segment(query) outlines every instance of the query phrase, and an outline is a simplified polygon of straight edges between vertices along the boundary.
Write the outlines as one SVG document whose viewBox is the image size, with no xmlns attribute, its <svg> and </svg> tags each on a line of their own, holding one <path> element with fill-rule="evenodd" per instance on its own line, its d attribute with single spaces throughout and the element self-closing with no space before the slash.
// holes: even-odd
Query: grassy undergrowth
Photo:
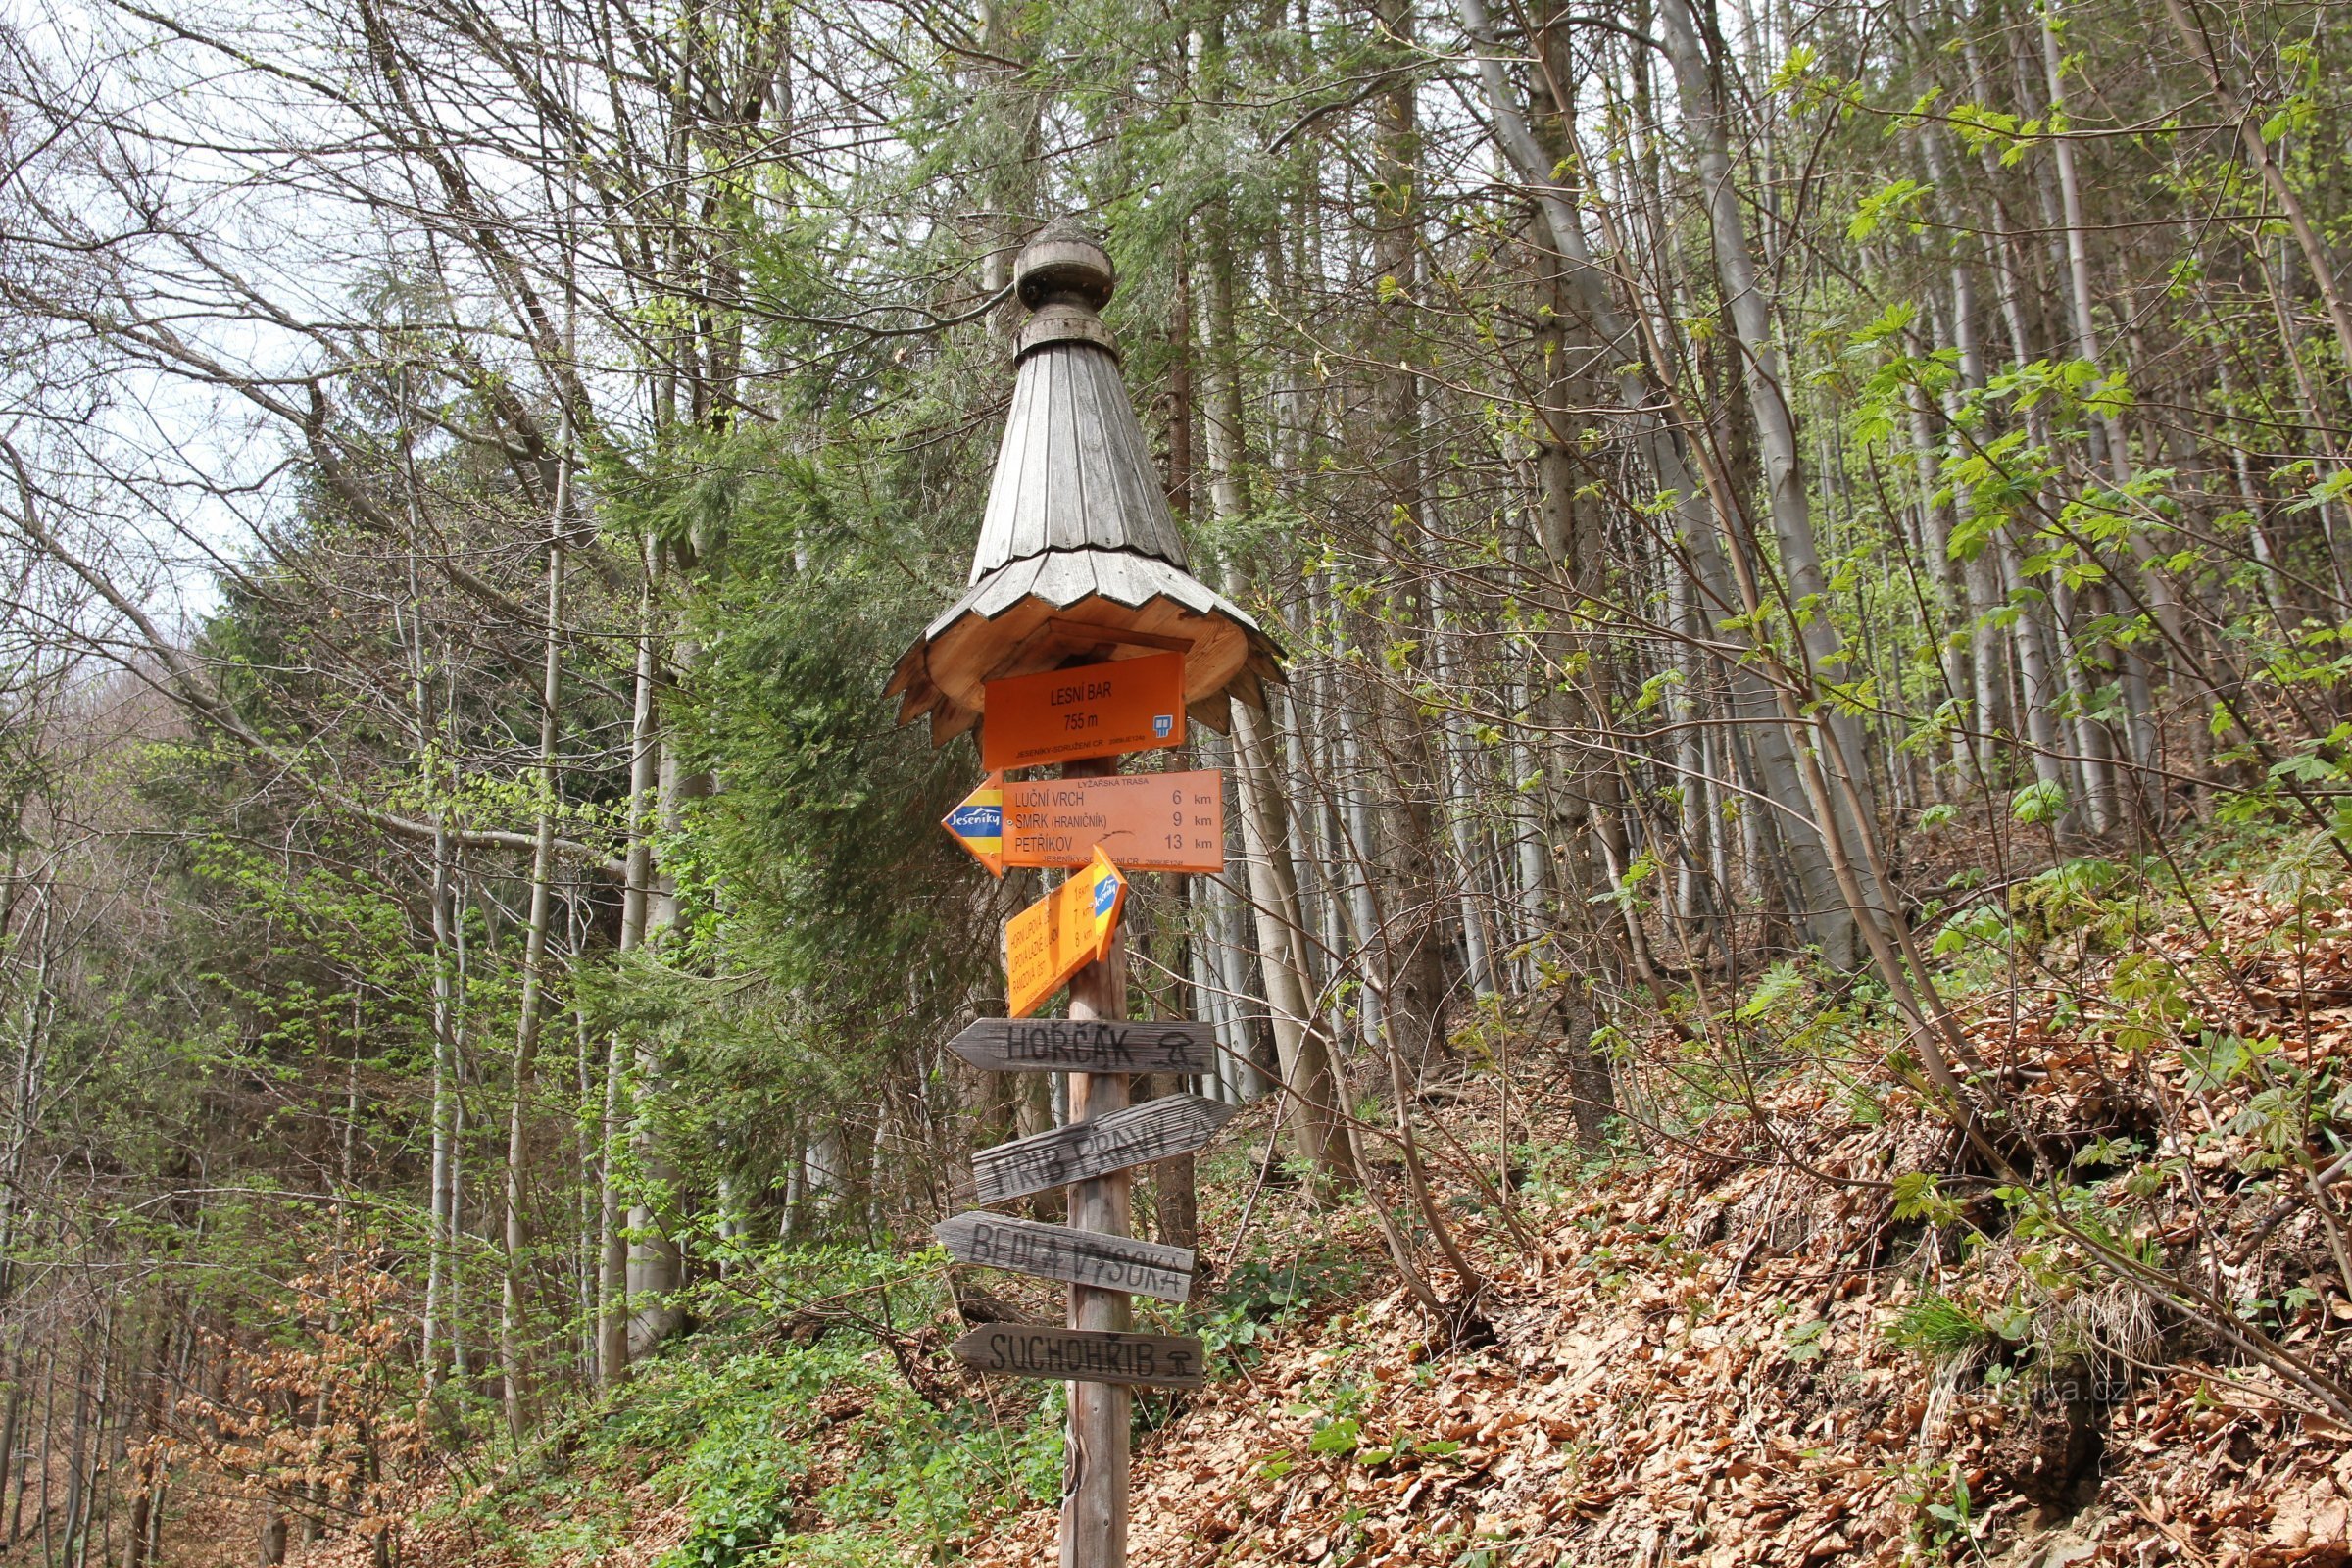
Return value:
<svg viewBox="0 0 2352 1568">
<path fill-rule="evenodd" d="M 930 1403 L 899 1373 L 878 1332 L 835 1316 L 746 1311 L 738 1290 L 735 1312 L 640 1365 L 628 1386 L 577 1415 L 526 1464 L 469 1506 L 467 1521 L 488 1553 L 530 1563 L 590 1562 L 652 1530 L 684 1537 L 655 1560 L 661 1568 L 735 1568 L 758 1564 L 827 1568 L 954 1560 L 958 1543 L 989 1516 L 1054 1495 L 1060 1473 L 1059 1400 Z M 778 1252 L 758 1260 L 770 1278 L 902 1274 L 906 1260 L 829 1250 L 822 1259 Z M 941 1306 L 920 1286 L 893 1291 L 925 1321 Z"/>
<path fill-rule="evenodd" d="M 727 1278 L 702 1290 L 703 1328 L 640 1366 L 625 1387 L 576 1412 L 465 1508 L 460 1522 L 485 1559 L 548 1565 L 603 1561 L 629 1542 L 675 1541 L 652 1560 L 657 1568 L 839 1568 L 954 1562 L 992 1521 L 1057 1494 L 1062 1459 L 1060 1386 L 1010 1384 L 978 1400 L 960 1384 L 925 1388 L 942 1373 L 941 1346 L 956 1327 L 934 1253 L 908 1257 L 845 1248 L 738 1250 Z M 1226 1368 L 1257 1358 L 1263 1336 L 1363 1285 L 1364 1268 L 1338 1250 L 1325 1255 L 1262 1247 L 1238 1263 L 1219 1291 L 1188 1309 L 1160 1308 L 1144 1328 L 1200 1335 Z M 1168 1417 L 1164 1396 L 1138 1399 L 1139 1436 Z M 892 1343 L 922 1372 L 910 1382 Z"/>
</svg>

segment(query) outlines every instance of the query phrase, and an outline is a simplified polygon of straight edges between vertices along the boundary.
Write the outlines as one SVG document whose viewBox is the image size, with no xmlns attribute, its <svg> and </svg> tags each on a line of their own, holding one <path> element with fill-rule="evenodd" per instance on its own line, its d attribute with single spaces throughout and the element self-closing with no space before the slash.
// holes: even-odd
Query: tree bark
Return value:
<svg viewBox="0 0 2352 1568">
<path fill-rule="evenodd" d="M 658 633 L 661 554 L 657 543 L 648 536 L 639 540 L 640 577 L 636 626 L 624 891 L 618 948 L 623 962 L 645 943 L 654 879 L 653 817 L 657 785 L 660 660 Z M 603 1155 L 600 1163 L 597 1359 L 599 1382 L 610 1388 L 626 1379 L 631 1362 L 629 1243 L 620 1177 L 628 1130 L 630 1049 L 617 1031 L 607 1041 L 602 1126 Z"/>
<path fill-rule="evenodd" d="M 512 1074 L 504 1192 L 504 1250 L 500 1333 L 502 1401 L 511 1439 L 519 1446 L 532 1420 L 523 1337 L 529 1291 L 525 1276 L 529 1236 L 523 1207 L 529 1151 L 528 1109 L 547 1006 L 547 963 L 554 906 L 555 814 L 559 804 L 558 745 L 562 695 L 563 621 L 566 535 L 570 525 L 570 456 L 566 449 L 560 467 L 546 552 L 546 609 L 538 750 L 538 831 L 531 868 L 530 901 L 523 959 L 523 983 Z"/>
<path fill-rule="evenodd" d="M 1662 422 L 1642 364 L 1646 357 L 1640 337 L 1611 300 L 1609 281 L 1594 262 L 1577 214 L 1535 136 L 1507 78 L 1483 0 L 1456 0 L 1456 8 L 1479 55 L 1479 67 L 1498 144 L 1534 200 L 1578 314 L 1595 336 L 1589 365 L 1615 381 L 1642 460 L 1671 507 L 1674 547 L 1683 553 L 1713 616 L 1753 613 L 1747 595 L 1733 580 L 1741 546 L 1729 503 L 1694 475 L 1675 431 Z M 1855 962 L 1859 910 L 1849 907 L 1821 837 L 1822 824 L 1808 822 L 1790 808 L 1803 797 L 1796 760 L 1798 732 L 1773 721 L 1777 706 L 1764 677 L 1744 661 L 1734 661 L 1729 669 L 1734 716 L 1748 727 L 1765 787 L 1763 807 L 1778 803 L 1784 813 L 1774 824 L 1793 868 L 1801 914 L 1828 960 L 1843 968 Z"/>
<path fill-rule="evenodd" d="M 1770 306 L 1752 254 L 1729 153 L 1723 91 L 1690 0 L 1660 0 L 1665 47 L 1676 75 L 1685 122 L 1695 143 L 1695 156 L 1725 305 L 1742 350 L 1742 370 L 1787 597 L 1781 607 L 1791 622 L 1809 685 L 1851 683 L 1860 679 L 1833 620 L 1801 467 L 1794 416 L 1787 396 L 1782 357 L 1771 327 Z M 1852 781 L 1853 807 L 1832 802 L 1832 812 L 1845 819 L 1820 823 L 1821 831 L 1853 841 L 1877 831 L 1859 722 L 1833 709 L 1812 727 L 1814 744 L 1832 760 L 1833 770 Z M 1891 909 L 1885 891 L 1865 872 L 1846 893 L 1859 891 L 1865 906 L 1854 913 L 1867 921 Z"/>
<path fill-rule="evenodd" d="M 1281 773 L 1269 755 L 1265 715 L 1237 699 L 1230 704 L 1236 790 L 1240 798 L 1246 880 L 1258 939 L 1258 960 L 1285 1095 L 1283 1113 L 1297 1151 L 1321 1184 L 1346 1183 L 1352 1174 L 1340 1125 L 1336 1078 L 1307 983 L 1306 939 L 1301 923 Z M 1243 399 L 1233 316 L 1233 259 L 1230 237 L 1221 220 L 1211 223 L 1212 318 L 1209 347 L 1211 394 L 1205 423 L 1212 506 L 1221 521 L 1237 521 L 1249 511 L 1247 481 L 1242 465 Z M 1224 586 L 1233 593 L 1239 586 L 1229 565 Z"/>
</svg>

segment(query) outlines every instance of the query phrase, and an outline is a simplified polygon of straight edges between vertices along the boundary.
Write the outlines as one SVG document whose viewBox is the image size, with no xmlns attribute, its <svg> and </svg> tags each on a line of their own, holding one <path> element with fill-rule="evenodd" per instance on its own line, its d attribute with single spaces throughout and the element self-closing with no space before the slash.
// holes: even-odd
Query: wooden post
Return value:
<svg viewBox="0 0 2352 1568">
<path fill-rule="evenodd" d="M 1126 1018 L 1126 953 L 1117 918 L 1129 869 L 1178 872 L 1222 869 L 1221 779 L 1162 774 L 1129 793 L 1114 754 L 1184 745 L 1188 713 L 1217 727 L 1232 699 L 1263 707 L 1262 682 L 1281 679 L 1278 649 L 1249 615 L 1195 579 L 1100 313 L 1115 289 L 1109 254 L 1075 224 L 1057 222 L 1036 234 L 1014 265 L 1014 291 L 1032 314 L 1015 346 L 1016 381 L 967 591 L 906 651 L 884 695 L 901 697 L 900 723 L 928 714 L 937 743 L 981 724 L 981 762 L 991 776 L 942 825 L 994 873 L 1009 864 L 1091 865 L 1090 880 L 1018 913 L 1004 928 L 1008 1019 L 985 1020 L 957 1041 L 991 1071 L 1070 1068 L 1068 1119 L 1100 1121 L 1129 1107 L 1133 1070 L 1200 1070 L 1193 1026 L 1171 1026 L 1146 1041 L 1107 1025 Z M 1125 1291 L 1072 1284 L 1065 1330 L 990 1325 L 956 1342 L 957 1358 L 990 1374 L 1071 1379 L 1059 1560 L 1063 1568 L 1125 1568 L 1131 1384 L 1200 1387 L 1206 1357 L 1198 1340 L 1130 1335 L 1130 1297 Z M 1108 1238 L 1130 1238 L 1131 1167 L 1069 1183 L 1068 1225 Z M 1199 1145 L 1215 1126 L 1196 1120 L 1156 1149 L 1129 1123 L 1081 1135 L 1094 1152 L 1063 1169 L 1095 1168 L 1122 1149 L 1148 1160 Z M 1073 1244 L 1030 1236 L 992 1253 L 992 1265 L 1070 1279 Z M 1059 761 L 1062 779 L 1109 781 L 1102 801 L 1073 808 L 1066 787 L 1046 800 L 1008 775 Z M 1067 983 L 1069 1020 L 1060 1034 L 1022 1023 Z M 1133 1250 L 1096 1249 L 1102 1266 L 1150 1267 Z M 1000 1164 L 1052 1159 L 1031 1139 Z M 952 1220 L 952 1250 L 978 1236 Z M 1174 1060 L 1135 1064 L 1129 1051 Z"/>
<path fill-rule="evenodd" d="M 1125 1568 L 1130 1461 L 1131 1391 L 1124 1386 L 1075 1381 L 1070 1386 L 1060 1524 L 1060 1568 Z M 1073 1020 L 1124 1018 L 1126 1007 L 1126 954 L 1123 928 L 1114 938 L 1106 958 L 1081 968 L 1070 981 L 1068 1013 Z M 1119 1236 L 1130 1235 L 1131 1172 L 1122 1170 L 1072 1185 L 1068 1220 L 1076 1228 Z M 1123 1292 L 1073 1285 L 1068 1290 L 1067 1326 L 1077 1329 L 1126 1331 L 1132 1327 L 1131 1298 Z M 1098 1117 L 1128 1107 L 1130 1075 L 1113 1073 L 1072 1073 L 1068 1099 L 1070 1120 Z M 1118 771 L 1116 757 L 1070 761 L 1061 765 L 1064 778 L 1107 776 Z"/>
</svg>

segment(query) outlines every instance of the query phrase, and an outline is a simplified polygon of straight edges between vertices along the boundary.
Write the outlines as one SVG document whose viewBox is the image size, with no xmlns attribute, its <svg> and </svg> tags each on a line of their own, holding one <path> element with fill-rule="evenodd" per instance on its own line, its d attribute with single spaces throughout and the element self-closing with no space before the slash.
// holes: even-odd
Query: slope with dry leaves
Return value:
<svg viewBox="0 0 2352 1568">
<path fill-rule="evenodd" d="M 1542 1041 L 1517 1041 L 1511 1097 L 1494 1070 L 1466 1071 L 1422 1107 L 1432 1150 L 1508 1154 L 1515 1214 L 1496 1214 L 1457 1181 L 1446 1209 L 1480 1268 L 1492 1343 L 1448 1349 L 1387 1273 L 1359 1200 L 1318 1210 L 1296 1189 L 1263 1186 L 1261 1112 L 1204 1168 L 1203 1253 L 1228 1271 L 1195 1319 L 1222 1346 L 1223 1374 L 1205 1394 L 1140 1407 L 1132 1558 L 1138 1564 L 1298 1563 L 1337 1568 L 1875 1562 L 2344 1564 L 2352 1490 L 2352 1426 L 2328 1400 L 2344 1387 L 2352 1299 L 2332 1175 L 2352 1017 L 2352 911 L 2325 894 L 2222 881 L 2194 907 L 2157 913 L 2131 898 L 2010 900 L 2011 928 L 1994 958 L 1950 976 L 1997 1115 L 1981 1141 L 1957 1133 L 1871 1001 L 1785 973 L 1767 980 L 1771 1008 L 1660 1028 L 1627 1056 L 1625 1146 L 1604 1161 L 1579 1156 Z M 1035 1388 L 982 1388 L 944 1359 L 954 1312 L 941 1291 L 927 1320 L 858 1357 L 862 1374 L 774 1417 L 800 1444 L 778 1523 L 707 1556 L 708 1509 L 666 1455 L 637 1451 L 569 1494 L 608 1525 L 564 1542 L 521 1529 L 511 1486 L 418 1508 L 408 1562 L 966 1562 L 985 1568 L 1051 1560 L 1055 1513 L 1035 1467 L 975 1488 L 960 1525 L 914 1529 L 902 1501 L 847 1534 L 831 1525 L 845 1484 L 906 1425 L 874 1422 L 891 1396 L 1004 1432 L 1051 1433 Z M 1050 1291 L 995 1278 L 998 1304 L 1047 1314 Z M 2042 1154 L 2028 1172 L 1984 1158 L 1984 1145 Z"/>
</svg>

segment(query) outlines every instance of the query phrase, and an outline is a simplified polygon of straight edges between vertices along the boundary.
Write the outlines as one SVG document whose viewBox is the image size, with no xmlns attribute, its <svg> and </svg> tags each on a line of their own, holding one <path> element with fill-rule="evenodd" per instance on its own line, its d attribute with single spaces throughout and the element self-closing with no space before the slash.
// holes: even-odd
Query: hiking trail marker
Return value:
<svg viewBox="0 0 2352 1568">
<path fill-rule="evenodd" d="M 1071 1123 L 980 1152 L 973 1156 L 976 1197 L 981 1203 L 1002 1202 L 1085 1179 L 1200 1151 L 1239 1107 L 1192 1094 L 1159 1097 L 1105 1116 Z"/>
<path fill-rule="evenodd" d="M 1177 746 L 1185 742 L 1184 657 L 1181 653 L 1160 653 L 986 682 L 981 737 L 983 766 L 995 771 Z"/>
<path fill-rule="evenodd" d="M 1204 1387 L 1204 1353 L 1198 1340 L 1127 1333 L 1057 1329 L 1044 1326 L 992 1323 L 974 1329 L 952 1344 L 951 1351 L 958 1360 L 981 1371 L 1037 1378 L 1195 1389 Z"/>
<path fill-rule="evenodd" d="M 942 1246 L 959 1261 L 1101 1288 L 1144 1294 L 1180 1302 L 1190 1298 L 1196 1257 L 1193 1250 L 982 1212 L 966 1212 L 933 1227 Z"/>
<path fill-rule="evenodd" d="M 951 836 L 993 873 L 1001 876 L 1006 867 L 1075 867 L 1087 865 L 1100 849 L 1125 871 L 1221 873 L 1225 862 L 1222 774 L 1215 769 L 1065 779 L 1008 780 L 995 770 L 941 822 Z"/>
<path fill-rule="evenodd" d="M 1071 878 L 1005 923 L 1004 936 L 1008 1010 L 1015 1019 L 1025 1018 L 1065 985 L 1080 968 L 1105 959 L 1115 937 L 1128 884 L 1116 866 L 1098 849 L 1087 871 Z"/>
<path fill-rule="evenodd" d="M 1206 1358 L 1198 1340 L 1132 1333 L 1132 1294 L 1189 1300 L 1197 1262 L 1192 1249 L 1131 1238 L 1131 1169 L 1200 1150 L 1234 1108 L 1191 1094 L 1129 1103 L 1134 1073 L 1210 1073 L 1216 1041 L 1205 1023 L 1125 1021 L 1126 972 L 1120 926 L 1130 871 L 1217 872 L 1224 868 L 1223 780 L 1215 771 L 1118 775 L 1118 756 L 1184 745 L 1190 719 L 1224 730 L 1234 700 L 1264 709 L 1264 682 L 1282 680 L 1279 650 L 1248 613 L 1197 580 L 1099 313 L 1114 291 L 1108 254 L 1066 220 L 1035 234 L 1014 265 L 1014 292 L 1032 314 L 1016 339 L 1014 386 L 967 589 L 901 657 L 885 694 L 901 698 L 900 723 L 927 716 L 935 746 L 978 726 L 984 780 L 942 823 L 993 874 L 1011 866 L 1068 868 L 1070 878 L 1004 925 L 1007 1018 L 978 1020 L 950 1049 L 981 1070 L 1068 1072 L 1066 1125 L 975 1155 L 975 1188 L 983 1203 L 1066 1186 L 1067 1226 L 974 1211 L 940 1223 L 939 1242 L 957 1261 L 1067 1282 L 1067 1325 L 986 1323 L 955 1342 L 952 1354 L 982 1373 L 1070 1381 L 1059 1568 L 1125 1568 L 1132 1386 L 1201 1388 Z M 1066 985 L 1067 1019 L 1028 1019 Z M 1060 762 L 1059 779 L 1008 779 L 1010 772 Z"/>
<path fill-rule="evenodd" d="M 1200 1022 L 1047 1019 L 983 1019 L 975 1021 L 950 1042 L 949 1049 L 975 1068 L 999 1071 L 1063 1071 L 1203 1074 L 1213 1071 L 1214 1027 Z"/>
</svg>

